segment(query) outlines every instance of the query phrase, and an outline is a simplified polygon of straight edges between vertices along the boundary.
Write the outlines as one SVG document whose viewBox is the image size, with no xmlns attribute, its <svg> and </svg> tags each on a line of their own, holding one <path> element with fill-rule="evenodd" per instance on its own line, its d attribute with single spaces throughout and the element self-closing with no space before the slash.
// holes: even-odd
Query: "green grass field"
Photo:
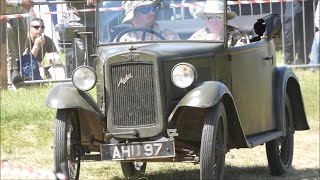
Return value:
<svg viewBox="0 0 320 180">
<path fill-rule="evenodd" d="M 52 152 L 54 123 L 55 117 L 55 110 L 45 107 L 45 99 L 49 90 L 53 85 L 50 85 L 24 88 L 16 91 L 4 90 L 1 91 L 1 160 L 18 163 L 24 167 L 36 169 L 53 169 L 53 156 Z M 304 100 L 306 112 L 311 129 L 310 131 L 300 132 L 296 133 L 295 145 L 294 164 L 292 171 L 279 178 L 290 179 L 319 179 L 319 101 L 319 71 L 314 72 L 307 70 L 295 70 L 300 82 Z M 235 178 L 238 179 L 274 179 L 269 174 L 264 146 L 260 146 L 248 151 L 247 149 L 235 150 L 227 154 L 225 174 L 225 179 Z M 197 179 L 199 176 L 199 165 L 179 163 L 150 163 L 147 168 L 146 179 Z M 80 179 L 123 179 L 119 163 L 114 162 L 84 162 L 81 165 Z M 5 180 L 5 177 L 0 178 Z"/>
</svg>

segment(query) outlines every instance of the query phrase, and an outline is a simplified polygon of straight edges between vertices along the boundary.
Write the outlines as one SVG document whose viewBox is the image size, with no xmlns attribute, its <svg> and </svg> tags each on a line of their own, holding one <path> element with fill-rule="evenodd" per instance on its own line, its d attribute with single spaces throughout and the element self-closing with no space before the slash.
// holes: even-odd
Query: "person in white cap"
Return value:
<svg viewBox="0 0 320 180">
<path fill-rule="evenodd" d="M 123 21 L 123 23 L 131 24 L 132 28 L 144 28 L 152 30 L 160 34 L 166 40 L 178 40 L 180 39 L 177 33 L 174 32 L 166 28 L 161 26 L 155 22 L 155 18 L 157 7 L 157 2 L 155 1 L 127 1 L 123 4 L 125 11 L 125 17 Z M 162 40 L 158 36 L 152 33 L 147 32 L 144 37 L 142 31 L 133 31 L 125 34 L 121 37 L 119 41 L 122 42 L 128 42 L 146 40 L 144 41 L 158 40 Z"/>
<path fill-rule="evenodd" d="M 207 21 L 206 23 L 206 27 L 199 30 L 192 35 L 189 39 L 190 40 L 223 40 L 224 36 L 224 3 L 220 1 L 208 1 L 205 3 L 203 8 L 199 8 L 198 13 L 197 11 L 196 16 Z M 239 31 L 233 28 L 234 29 L 228 29 L 228 46 L 234 46 L 237 42 L 237 40 L 239 40 L 243 37 Z M 226 18 L 229 20 L 234 18 L 235 16 L 236 18 L 236 13 L 228 9 Z"/>
</svg>

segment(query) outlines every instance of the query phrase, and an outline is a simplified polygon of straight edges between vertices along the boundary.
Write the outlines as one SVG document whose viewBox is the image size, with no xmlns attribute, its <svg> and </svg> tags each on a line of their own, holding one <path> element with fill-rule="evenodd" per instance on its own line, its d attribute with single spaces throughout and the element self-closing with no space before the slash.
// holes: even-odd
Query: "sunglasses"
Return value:
<svg viewBox="0 0 320 180">
<path fill-rule="evenodd" d="M 209 21 L 210 21 L 214 19 L 219 20 L 223 20 L 223 16 L 221 15 L 212 15 L 214 16 L 207 17 L 205 18 Z"/>
<path fill-rule="evenodd" d="M 36 30 L 40 30 L 38 29 L 41 27 L 41 29 L 45 29 L 45 26 L 34 26 L 30 26 L 36 29 Z"/>
<path fill-rule="evenodd" d="M 137 12 L 139 12 L 143 14 L 148 14 L 150 11 L 155 12 L 157 8 L 158 7 L 154 5 L 150 5 L 148 6 L 144 6 L 138 7 L 134 10 Z"/>
</svg>

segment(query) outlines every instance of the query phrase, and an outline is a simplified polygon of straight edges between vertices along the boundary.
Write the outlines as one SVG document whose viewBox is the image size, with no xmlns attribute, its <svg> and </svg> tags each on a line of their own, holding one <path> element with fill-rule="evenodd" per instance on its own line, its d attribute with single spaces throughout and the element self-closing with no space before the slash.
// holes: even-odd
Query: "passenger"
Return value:
<svg viewBox="0 0 320 180">
<path fill-rule="evenodd" d="M 310 62 L 310 58 L 308 56 L 311 51 L 312 43 L 314 36 L 314 20 L 314 11 L 317 1 L 287 1 L 284 6 L 283 29 L 284 43 L 283 41 L 284 51 L 284 60 L 287 65 L 296 65 L 307 64 Z"/>
<path fill-rule="evenodd" d="M 222 2 L 218 1 L 207 1 L 204 6 L 203 8 L 199 8 L 198 13 L 197 11 L 196 16 L 202 19 L 206 19 L 206 25 L 207 27 L 201 29 L 194 33 L 189 39 L 190 40 L 221 40 L 221 42 L 224 38 L 224 5 Z M 232 46 L 245 44 L 247 43 L 246 39 L 243 43 L 242 40 L 244 36 L 236 29 L 232 27 L 231 27 L 229 28 L 228 29 L 228 46 Z M 228 9 L 227 14 L 227 18 L 228 20 L 232 19 L 236 17 L 236 13 Z"/>
<path fill-rule="evenodd" d="M 57 52 L 57 50 L 54 43 L 52 39 L 44 34 L 44 30 L 45 28 L 43 20 L 39 18 L 36 18 L 31 21 L 30 26 L 29 36 L 28 36 L 24 47 L 25 49 L 24 54 L 28 54 L 31 53 L 36 59 L 38 63 L 39 68 L 41 77 L 45 79 L 43 66 L 42 63 L 43 57 L 44 57 L 46 53 L 55 52 Z"/>
<path fill-rule="evenodd" d="M 132 28 L 145 28 L 150 29 L 158 33 L 163 36 L 166 40 L 179 40 L 180 38 L 177 33 L 174 32 L 166 28 L 161 26 L 155 22 L 155 12 L 157 9 L 157 3 L 154 1 L 128 1 L 124 3 L 125 13 L 125 17 L 123 21 L 123 23 L 127 23 L 131 24 Z M 126 42 L 146 40 L 146 41 L 157 40 L 161 40 L 159 37 L 151 33 L 146 33 L 144 38 L 142 37 L 144 32 L 140 31 L 135 31 L 133 32 L 129 32 L 125 34 L 120 38 L 120 42 Z"/>
</svg>

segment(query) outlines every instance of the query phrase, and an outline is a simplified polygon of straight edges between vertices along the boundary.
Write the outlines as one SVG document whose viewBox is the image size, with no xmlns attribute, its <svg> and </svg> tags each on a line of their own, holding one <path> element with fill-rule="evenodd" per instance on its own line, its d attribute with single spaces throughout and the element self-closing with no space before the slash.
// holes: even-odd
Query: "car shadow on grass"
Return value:
<svg viewBox="0 0 320 180">
<path fill-rule="evenodd" d="M 315 179 L 319 178 L 319 169 L 317 168 L 295 169 L 293 167 L 284 174 L 280 176 L 271 176 L 268 166 L 245 167 L 236 167 L 227 166 L 225 169 L 224 180 L 236 180 L 265 179 L 269 180 L 300 179 Z M 200 173 L 198 169 L 186 170 L 173 169 L 173 170 L 160 171 L 150 174 L 147 169 L 146 175 L 140 176 L 135 176 L 129 179 L 142 180 L 182 180 L 189 179 L 187 180 L 199 179 Z M 124 178 L 120 176 L 117 176 L 112 179 L 115 180 L 121 180 Z"/>
</svg>

